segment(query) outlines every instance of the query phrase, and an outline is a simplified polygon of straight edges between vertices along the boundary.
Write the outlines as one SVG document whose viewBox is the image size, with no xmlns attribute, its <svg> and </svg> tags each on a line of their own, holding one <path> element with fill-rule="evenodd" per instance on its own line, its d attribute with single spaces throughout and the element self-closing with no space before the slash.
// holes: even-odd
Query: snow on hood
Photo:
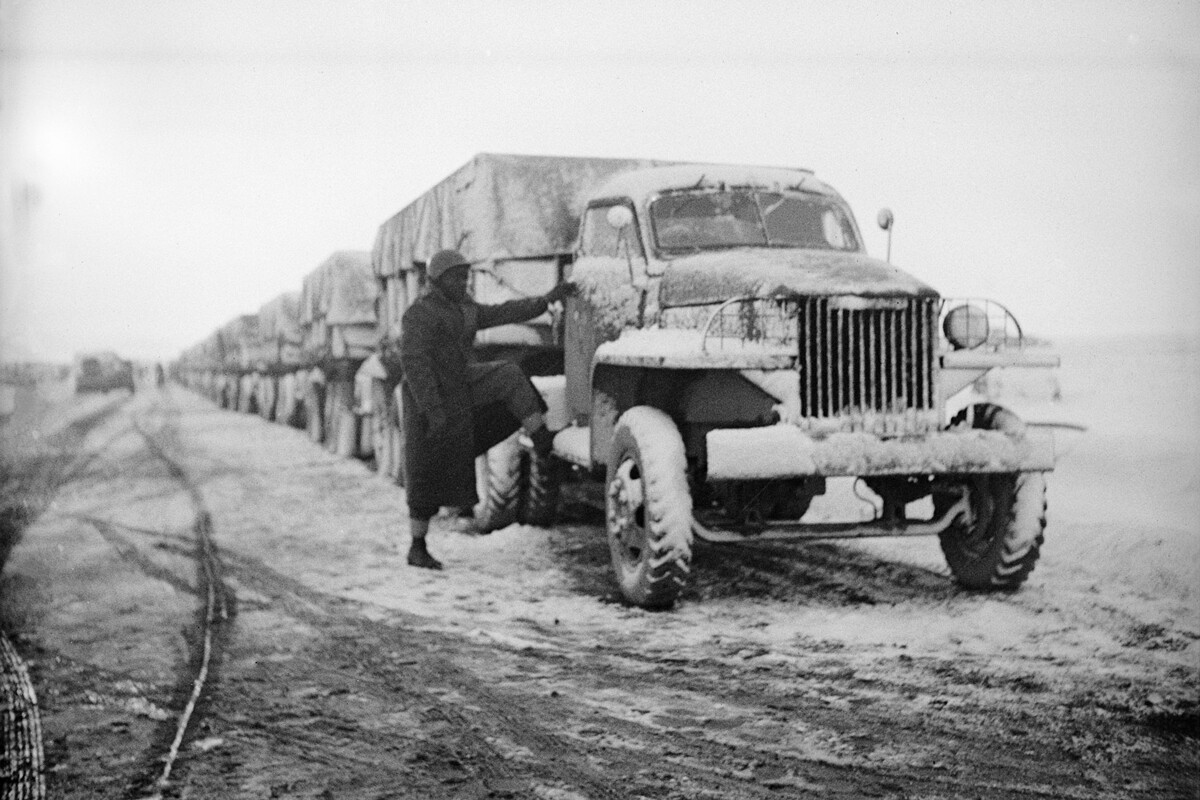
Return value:
<svg viewBox="0 0 1200 800">
<path fill-rule="evenodd" d="M 715 303 L 738 297 L 784 295 L 934 296 L 935 290 L 886 262 L 858 253 L 804 249 L 762 248 L 738 248 L 679 257 L 668 262 L 661 284 L 661 305 L 668 306 Z"/>
</svg>

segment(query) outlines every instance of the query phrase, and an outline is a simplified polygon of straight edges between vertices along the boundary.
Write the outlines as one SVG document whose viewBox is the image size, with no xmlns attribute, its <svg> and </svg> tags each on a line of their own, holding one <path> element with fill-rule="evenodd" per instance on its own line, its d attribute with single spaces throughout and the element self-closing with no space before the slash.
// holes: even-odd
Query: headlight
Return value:
<svg viewBox="0 0 1200 800">
<path fill-rule="evenodd" d="M 974 305 L 964 304 L 956 307 L 947 313 L 943 321 L 943 332 L 955 349 L 973 349 L 983 344 L 988 340 L 989 332 L 988 316 L 985 310 Z"/>
</svg>

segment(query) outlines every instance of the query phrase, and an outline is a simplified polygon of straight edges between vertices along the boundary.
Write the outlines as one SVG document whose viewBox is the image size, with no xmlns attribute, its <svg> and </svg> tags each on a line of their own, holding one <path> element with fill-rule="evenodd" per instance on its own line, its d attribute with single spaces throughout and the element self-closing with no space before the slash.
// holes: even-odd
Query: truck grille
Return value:
<svg viewBox="0 0 1200 800">
<path fill-rule="evenodd" d="M 868 298 L 849 296 L 803 298 L 797 304 L 801 416 L 810 419 L 841 418 L 844 428 L 896 434 L 917 433 L 936 425 L 934 379 L 934 351 L 938 310 L 936 298 Z"/>
</svg>

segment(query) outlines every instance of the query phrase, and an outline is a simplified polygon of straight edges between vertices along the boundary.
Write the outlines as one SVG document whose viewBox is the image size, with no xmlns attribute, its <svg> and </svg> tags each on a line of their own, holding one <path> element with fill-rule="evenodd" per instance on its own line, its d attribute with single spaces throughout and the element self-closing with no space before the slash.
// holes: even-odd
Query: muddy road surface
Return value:
<svg viewBox="0 0 1200 800">
<path fill-rule="evenodd" d="M 1052 516 L 1047 550 L 1029 585 L 1016 594 L 984 595 L 961 591 L 949 582 L 934 540 L 729 548 L 699 547 L 691 587 L 674 612 L 650 613 L 622 604 L 612 584 L 599 516 L 578 492 L 565 521 L 553 530 L 515 526 L 481 538 L 436 521 L 430 548 L 447 562 L 443 574 L 405 567 L 404 496 L 361 464 L 335 459 L 296 431 L 217 408 L 178 387 L 105 400 L 63 400 L 55 413 L 75 421 L 47 479 L 54 489 L 4 567 L 0 619 L 28 667 L 40 700 L 49 796 L 65 798 L 777 798 L 781 797 L 1064 798 L 1194 797 L 1198 791 L 1197 684 L 1200 625 L 1184 571 L 1133 570 L 1134 579 L 1114 578 L 1111 563 L 1076 558 L 1076 538 L 1100 536 L 1086 518 Z M 1160 539 L 1173 537 L 1173 519 L 1146 522 Z"/>
</svg>

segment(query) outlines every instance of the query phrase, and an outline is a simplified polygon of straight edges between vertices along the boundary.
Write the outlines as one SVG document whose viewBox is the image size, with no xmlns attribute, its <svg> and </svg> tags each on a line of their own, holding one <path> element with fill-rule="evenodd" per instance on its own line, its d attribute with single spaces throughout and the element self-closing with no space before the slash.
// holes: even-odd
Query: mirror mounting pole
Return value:
<svg viewBox="0 0 1200 800">
<path fill-rule="evenodd" d="M 894 216 L 891 210 L 887 208 L 883 208 L 878 212 L 877 221 L 879 227 L 886 231 L 888 235 L 887 240 L 887 255 L 886 259 L 890 264 L 891 258 L 892 230 L 894 226 Z"/>
</svg>

